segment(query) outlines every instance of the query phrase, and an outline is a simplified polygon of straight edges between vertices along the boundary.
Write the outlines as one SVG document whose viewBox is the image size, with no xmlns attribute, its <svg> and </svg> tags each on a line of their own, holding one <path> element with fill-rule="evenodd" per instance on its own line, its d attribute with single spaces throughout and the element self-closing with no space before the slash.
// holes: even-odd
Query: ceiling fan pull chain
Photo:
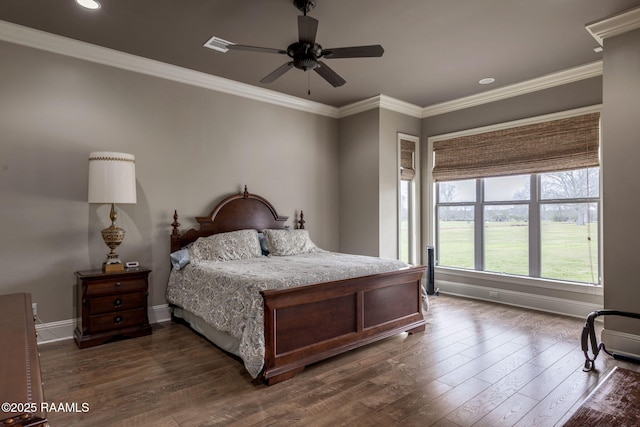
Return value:
<svg viewBox="0 0 640 427">
<path fill-rule="evenodd" d="M 308 96 L 312 95 L 311 94 L 310 85 L 310 74 L 307 70 L 308 80 Z"/>
</svg>

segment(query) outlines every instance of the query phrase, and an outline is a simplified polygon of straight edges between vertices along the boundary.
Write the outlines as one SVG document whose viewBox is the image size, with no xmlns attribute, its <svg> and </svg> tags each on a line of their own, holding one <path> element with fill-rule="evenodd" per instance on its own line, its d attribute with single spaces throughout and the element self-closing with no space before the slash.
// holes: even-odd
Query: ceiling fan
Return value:
<svg viewBox="0 0 640 427">
<path fill-rule="evenodd" d="M 294 0 L 294 4 L 304 15 L 298 17 L 298 41 L 289 45 L 286 50 L 236 44 L 214 37 L 204 45 L 225 52 L 229 50 L 241 50 L 288 55 L 292 59 L 282 65 L 262 79 L 260 83 L 270 83 L 276 80 L 293 67 L 306 71 L 313 70 L 333 86 L 338 87 L 343 85 L 347 82 L 320 59 L 371 57 L 381 57 L 385 51 L 381 45 L 370 45 L 324 49 L 320 44 L 316 43 L 316 38 L 318 23 L 316 19 L 310 17 L 306 14 L 316 6 L 316 0 Z"/>
</svg>

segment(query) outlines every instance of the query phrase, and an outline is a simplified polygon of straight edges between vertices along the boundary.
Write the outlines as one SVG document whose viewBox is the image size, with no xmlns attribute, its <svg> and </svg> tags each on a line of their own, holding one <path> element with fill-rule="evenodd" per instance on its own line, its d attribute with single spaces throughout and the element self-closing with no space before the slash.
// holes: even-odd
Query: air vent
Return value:
<svg viewBox="0 0 640 427">
<path fill-rule="evenodd" d="M 227 46 L 230 45 L 235 44 L 217 37 L 213 36 L 203 45 L 204 47 L 212 49 L 221 52 L 226 53 L 228 50 Z"/>
</svg>

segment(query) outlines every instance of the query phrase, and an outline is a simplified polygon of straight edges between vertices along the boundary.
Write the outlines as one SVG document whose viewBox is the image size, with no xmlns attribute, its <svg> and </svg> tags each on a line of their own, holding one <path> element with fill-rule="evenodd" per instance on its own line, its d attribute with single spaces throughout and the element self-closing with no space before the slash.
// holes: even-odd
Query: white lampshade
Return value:
<svg viewBox="0 0 640 427">
<path fill-rule="evenodd" d="M 89 203 L 136 203 L 135 156 L 127 153 L 111 152 L 92 152 L 89 156 L 89 175 L 88 198 Z"/>
</svg>

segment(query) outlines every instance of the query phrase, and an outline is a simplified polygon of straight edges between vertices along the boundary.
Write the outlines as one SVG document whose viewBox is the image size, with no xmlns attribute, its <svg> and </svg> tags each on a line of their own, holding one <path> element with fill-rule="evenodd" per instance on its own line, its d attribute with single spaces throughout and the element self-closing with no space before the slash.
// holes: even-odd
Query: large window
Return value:
<svg viewBox="0 0 640 427">
<path fill-rule="evenodd" d="M 586 283 L 600 283 L 599 256 L 598 216 L 600 199 L 599 184 L 599 167 L 556 172 L 438 182 L 436 188 L 436 244 L 438 265 L 451 267 Z"/>
<path fill-rule="evenodd" d="M 436 182 L 435 201 L 435 236 L 437 265 L 501 274 L 586 283 L 600 284 L 599 237 L 598 215 L 600 202 L 599 177 L 600 116 L 599 106 L 594 106 L 429 138 L 433 151 L 432 179 Z"/>
</svg>

